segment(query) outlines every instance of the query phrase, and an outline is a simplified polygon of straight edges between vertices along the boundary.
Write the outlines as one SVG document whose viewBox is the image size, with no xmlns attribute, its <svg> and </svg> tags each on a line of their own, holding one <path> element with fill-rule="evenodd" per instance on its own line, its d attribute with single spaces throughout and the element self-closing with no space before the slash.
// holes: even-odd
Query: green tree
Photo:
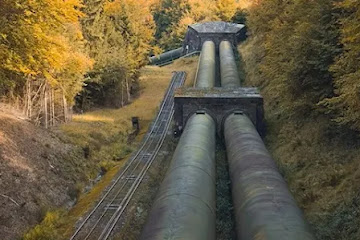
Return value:
<svg viewBox="0 0 360 240">
<path fill-rule="evenodd" d="M 270 80 L 263 77 L 260 67 L 262 63 L 265 59 L 265 45 L 267 40 L 267 36 L 271 33 L 272 29 L 274 26 L 278 16 L 284 11 L 285 3 L 281 0 L 260 0 L 255 2 L 249 10 L 249 14 L 247 19 L 247 23 L 249 31 L 250 37 L 247 44 L 245 49 L 243 49 L 243 57 L 245 58 L 247 77 L 247 82 L 252 85 L 261 88 L 265 88 Z"/>
<path fill-rule="evenodd" d="M 360 130 L 360 113 L 358 110 L 360 106 L 360 85 L 359 81 L 360 75 L 360 38 L 359 34 L 360 18 L 360 0 L 351 1 L 349 0 L 344 0 L 337 5 L 338 9 L 342 10 L 342 14 L 339 21 L 341 32 L 342 53 L 337 57 L 336 62 L 332 65 L 331 69 L 335 77 L 334 83 L 335 87 L 334 96 L 326 99 L 319 104 L 326 107 L 326 111 L 336 123 L 347 126 L 356 130 Z"/>
<path fill-rule="evenodd" d="M 237 10 L 237 4 L 235 0 L 216 0 L 215 5 L 216 3 L 215 13 L 220 20 L 228 22 L 231 21 Z"/>
<path fill-rule="evenodd" d="M 185 14 L 190 10 L 190 6 L 187 0 L 160 0 L 159 2 L 154 4 L 152 8 L 153 17 L 156 25 L 155 40 L 155 45 L 159 45 L 163 50 L 169 50 L 174 48 L 179 47 L 181 41 L 174 39 L 169 40 L 169 35 L 171 35 L 177 27 Z"/>
<path fill-rule="evenodd" d="M 95 60 L 95 65 L 93 71 L 89 72 L 88 77 L 87 86 L 84 90 L 79 98 L 80 108 L 86 108 L 88 104 L 94 104 L 119 107 L 131 101 L 131 89 L 136 86 L 138 75 L 138 70 L 147 63 L 147 57 L 152 48 L 150 44 L 153 38 L 154 30 L 155 26 L 150 11 L 150 2 L 143 0 L 138 1 L 132 0 L 114 1 L 110 2 L 105 0 L 88 0 L 83 10 L 86 15 L 82 21 L 83 27 L 88 44 L 88 50 L 90 54 Z"/>
<path fill-rule="evenodd" d="M 62 95 L 67 99 L 72 99 L 76 93 L 75 89 L 80 90 L 84 79 L 82 76 L 91 66 L 91 60 L 83 53 L 81 48 L 83 40 L 78 20 L 83 14 L 78 10 L 81 6 L 80 1 L 76 0 L 67 1 L 57 0 L 52 1 L 48 0 L 31 1 L 29 0 L 6 0 L 1 2 L 0 31 L 0 73 L 1 81 L 0 85 L 2 94 L 12 95 L 16 94 L 22 98 L 29 117 L 43 118 L 47 122 L 48 111 L 47 104 L 54 105 L 55 103 L 54 91 L 61 89 Z M 36 114 L 31 109 L 38 105 L 38 101 L 43 101 L 44 109 L 36 109 Z M 23 89 L 26 85 L 27 90 L 25 96 L 23 94 Z M 54 106 L 51 114 L 54 117 Z M 66 89 L 71 89 L 71 91 L 66 91 Z M 50 98 L 47 97 L 51 94 Z"/>
<path fill-rule="evenodd" d="M 241 2 L 234 0 L 160 0 L 159 2 L 154 4 L 152 10 L 156 25 L 155 42 L 154 44 L 157 45 L 165 51 L 173 49 L 181 46 L 188 26 L 195 23 L 209 21 L 231 21 L 242 6 Z"/>
<path fill-rule="evenodd" d="M 338 31 L 335 23 L 333 5 L 334 1 L 322 0 L 314 1 L 310 2 L 305 0 L 283 1 L 279 0 L 265 0 L 255 6 L 256 10 L 250 14 L 249 19 L 251 31 L 255 39 L 260 42 L 259 46 L 263 48 L 262 56 L 258 60 L 260 73 L 258 82 L 270 93 L 273 101 L 278 103 L 280 108 L 288 108 L 291 113 L 305 114 L 317 107 L 317 103 L 326 97 L 331 95 L 332 89 L 332 76 L 329 70 L 331 64 L 338 51 L 337 46 L 337 39 Z"/>
</svg>

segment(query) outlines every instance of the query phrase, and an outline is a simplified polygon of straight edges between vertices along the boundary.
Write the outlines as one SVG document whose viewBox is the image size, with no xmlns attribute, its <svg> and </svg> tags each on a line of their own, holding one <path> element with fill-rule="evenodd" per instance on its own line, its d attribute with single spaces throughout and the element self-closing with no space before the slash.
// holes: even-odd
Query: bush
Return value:
<svg viewBox="0 0 360 240">
<path fill-rule="evenodd" d="M 60 220 L 62 215 L 62 211 L 55 211 L 51 212 L 47 212 L 42 222 L 34 228 L 32 229 L 24 235 L 23 239 L 26 240 L 56 240 L 60 239 L 61 234 L 57 231 L 57 227 L 59 226 L 61 222 Z"/>
</svg>

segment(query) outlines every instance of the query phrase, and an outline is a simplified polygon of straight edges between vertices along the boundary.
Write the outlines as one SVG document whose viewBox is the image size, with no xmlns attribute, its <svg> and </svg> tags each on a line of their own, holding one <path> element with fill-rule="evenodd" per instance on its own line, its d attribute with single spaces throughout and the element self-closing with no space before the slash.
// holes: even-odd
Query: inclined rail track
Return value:
<svg viewBox="0 0 360 240">
<path fill-rule="evenodd" d="M 142 144 L 138 151 L 130 158 L 126 166 L 118 175 L 105 192 L 103 196 L 92 210 L 82 222 L 69 240 L 76 240 L 80 239 L 85 240 L 91 240 L 95 239 L 102 240 L 109 239 L 114 229 L 117 225 L 137 189 L 146 175 L 147 171 L 151 166 L 166 137 L 174 112 L 174 93 L 175 89 L 183 85 L 186 76 L 186 72 L 174 72 L 173 76 L 170 83 L 163 100 L 157 116 L 144 139 Z"/>
</svg>

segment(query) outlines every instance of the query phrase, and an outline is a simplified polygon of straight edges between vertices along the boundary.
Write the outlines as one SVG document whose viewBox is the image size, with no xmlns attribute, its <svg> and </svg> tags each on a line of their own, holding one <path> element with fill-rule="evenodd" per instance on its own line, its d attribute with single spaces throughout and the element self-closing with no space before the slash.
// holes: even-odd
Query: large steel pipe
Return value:
<svg viewBox="0 0 360 240">
<path fill-rule="evenodd" d="M 145 240 L 164 240 L 168 239 L 205 240 L 215 240 L 215 126 L 215 122 L 208 114 L 194 114 L 188 121 L 173 157 L 172 162 L 165 178 L 161 186 L 155 201 L 140 239 Z"/>
<path fill-rule="evenodd" d="M 200 57 L 198 70 L 196 78 L 196 87 L 201 88 L 210 88 L 214 87 L 215 83 L 216 72 L 215 57 L 216 57 L 215 50 L 215 46 L 214 42 L 210 41 L 205 41 L 203 44 L 201 53 Z"/>
<path fill-rule="evenodd" d="M 149 59 L 150 64 L 156 65 L 172 61 L 179 58 L 183 55 L 183 47 L 179 48 L 165 52 L 159 55 L 151 57 Z"/>
<path fill-rule="evenodd" d="M 287 185 L 283 178 L 280 174 L 275 163 L 271 157 L 256 129 L 251 121 L 247 116 L 240 114 L 231 114 L 225 121 L 225 138 L 229 164 L 232 187 L 233 202 L 235 211 L 237 233 L 238 239 L 245 240 L 263 239 L 264 240 L 315 240 L 307 225 L 300 210 L 288 189 Z"/>
<path fill-rule="evenodd" d="M 221 86 L 224 87 L 228 88 L 233 87 L 240 87 L 240 80 L 236 63 L 233 50 L 232 45 L 229 41 L 222 41 L 220 44 L 219 50 L 220 60 L 221 82 Z"/>
</svg>

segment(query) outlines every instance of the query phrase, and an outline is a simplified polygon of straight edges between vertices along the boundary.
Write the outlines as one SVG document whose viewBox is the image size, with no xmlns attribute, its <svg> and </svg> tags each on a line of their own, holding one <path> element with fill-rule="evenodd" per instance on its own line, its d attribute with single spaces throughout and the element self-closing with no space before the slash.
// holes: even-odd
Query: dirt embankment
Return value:
<svg viewBox="0 0 360 240">
<path fill-rule="evenodd" d="M 110 182 L 111 178 L 126 161 L 126 157 L 141 139 L 146 132 L 148 126 L 152 120 L 171 78 L 173 70 L 184 70 L 188 73 L 187 84 L 191 85 L 194 78 L 197 62 L 197 57 L 186 59 L 181 59 L 170 65 L 162 68 L 152 66 L 143 68 L 140 79 L 140 96 L 130 104 L 120 109 L 102 109 L 75 116 L 71 123 L 64 124 L 52 131 L 37 127 L 23 117 L 20 113 L 6 109 L 6 105 L 0 105 L 0 240 L 21 238 L 26 231 L 25 239 L 63 239 L 72 232 L 76 221 L 90 208 L 99 196 L 103 188 Z M 140 132 L 133 144 L 129 144 L 128 135 L 131 130 L 131 116 L 138 116 L 140 120 Z M 89 193 L 84 193 L 84 186 L 99 173 L 100 168 L 110 170 L 100 182 Z M 57 211 L 74 203 L 78 200 L 76 206 L 69 211 Z M 83 156 L 88 152 L 86 160 Z"/>
<path fill-rule="evenodd" d="M 51 132 L 36 126 L 29 122 L 18 113 L 7 109 L 5 105 L 0 105 L 0 229 L 1 239 L 16 239 L 22 236 L 23 232 L 41 220 L 49 207 L 56 207 L 69 205 L 78 193 L 74 183 L 80 181 L 86 177 L 77 170 L 84 162 L 82 150 L 61 141 Z"/>
<path fill-rule="evenodd" d="M 197 57 L 177 60 L 172 64 L 162 68 L 152 66 L 144 68 L 141 73 L 140 82 L 140 95 L 130 104 L 120 109 L 100 109 L 79 115 L 75 115 L 72 122 L 60 126 L 53 131 L 49 131 L 35 126 L 24 118 L 18 113 L 9 111 L 0 104 L 0 240 L 15 239 L 24 236 L 24 239 L 65 239 L 72 232 L 76 222 L 97 200 L 105 186 L 110 182 L 112 177 L 126 161 L 128 154 L 134 149 L 146 132 L 148 126 L 151 122 L 171 78 L 172 71 L 183 70 L 188 73 L 187 84 L 191 85 L 194 78 L 197 62 Z M 139 116 L 141 131 L 132 144 L 129 144 L 128 134 L 132 132 L 131 123 L 131 116 Z M 90 190 L 85 185 L 99 173 L 100 169 L 105 169 L 109 170 L 99 183 Z M 72 204 L 77 198 L 77 203 L 70 211 L 57 211 Z M 86 152 L 87 158 L 83 158 Z"/>
</svg>

